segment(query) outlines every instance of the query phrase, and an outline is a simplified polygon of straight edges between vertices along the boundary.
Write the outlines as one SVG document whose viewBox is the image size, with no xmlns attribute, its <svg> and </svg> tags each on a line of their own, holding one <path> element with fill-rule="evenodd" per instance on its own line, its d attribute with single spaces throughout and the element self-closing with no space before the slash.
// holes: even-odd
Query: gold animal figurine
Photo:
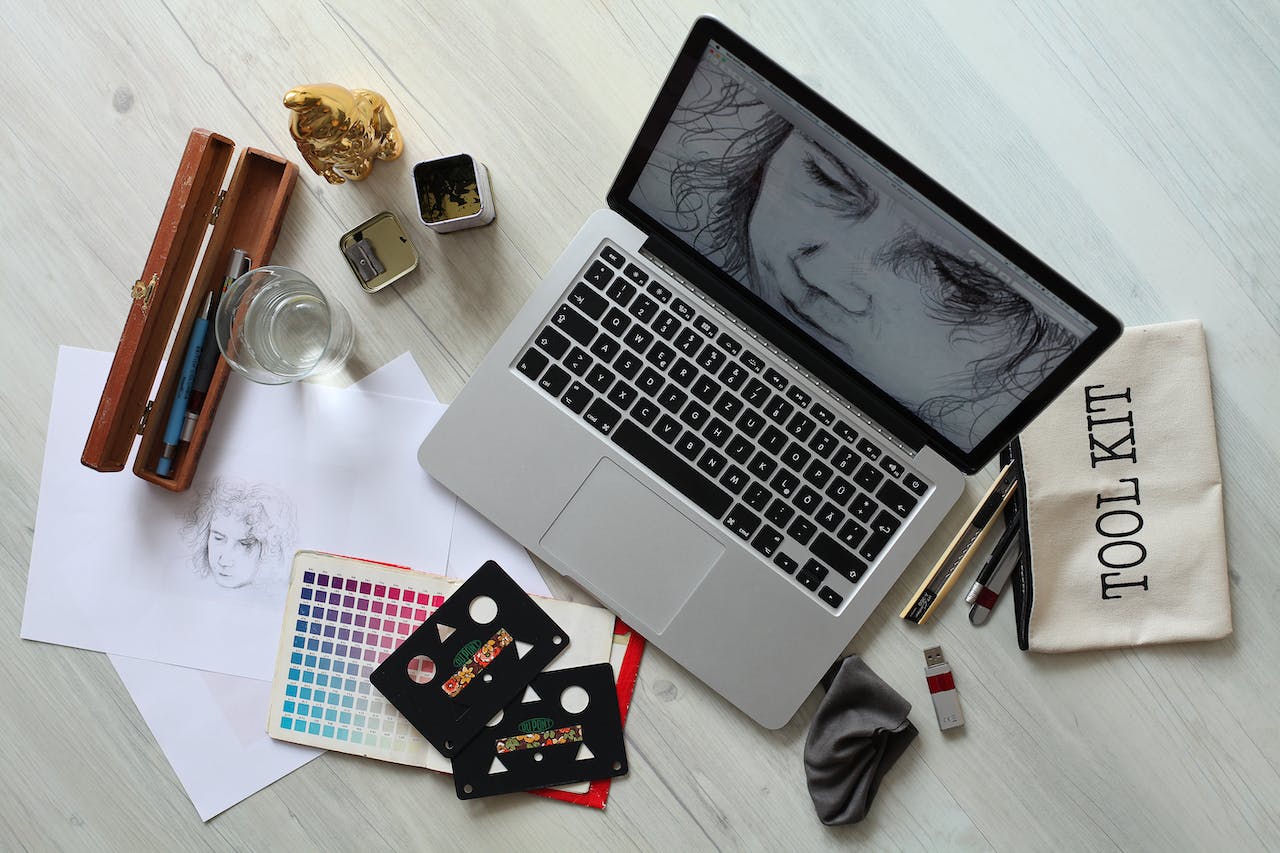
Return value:
<svg viewBox="0 0 1280 853">
<path fill-rule="evenodd" d="M 393 160 L 403 152 L 403 142 L 391 109 L 383 96 L 369 90 L 345 88 L 334 84 L 322 83 L 293 88 L 284 95 L 284 105 L 292 111 L 290 130 L 306 163 L 331 184 L 340 184 L 347 180 L 361 181 L 371 173 L 374 159 Z"/>
</svg>

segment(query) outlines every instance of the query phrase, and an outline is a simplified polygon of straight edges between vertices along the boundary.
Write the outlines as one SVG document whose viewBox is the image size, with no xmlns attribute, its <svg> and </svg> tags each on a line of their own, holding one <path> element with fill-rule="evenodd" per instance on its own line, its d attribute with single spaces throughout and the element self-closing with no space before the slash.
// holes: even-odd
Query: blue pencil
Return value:
<svg viewBox="0 0 1280 853">
<path fill-rule="evenodd" d="M 209 323 L 206 316 L 212 296 L 210 292 L 193 326 L 191 336 L 184 359 L 178 387 L 171 407 L 163 440 L 162 456 L 157 465 L 156 471 L 158 475 L 167 477 L 171 474 L 174 456 L 181 437 L 188 402 L 194 383 L 198 363 L 207 335 Z"/>
</svg>

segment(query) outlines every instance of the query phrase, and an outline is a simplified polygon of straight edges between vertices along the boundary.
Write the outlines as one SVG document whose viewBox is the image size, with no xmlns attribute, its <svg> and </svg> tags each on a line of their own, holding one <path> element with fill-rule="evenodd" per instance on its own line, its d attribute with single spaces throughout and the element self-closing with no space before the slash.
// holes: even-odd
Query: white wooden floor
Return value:
<svg viewBox="0 0 1280 853">
<path fill-rule="evenodd" d="M 0 849 L 665 849 L 1260 850 L 1280 848 L 1280 469 L 1280 61 L 1280 9 L 1273 0 L 934 2 L 557 2 L 199 3 L 186 0 L 44 4 L 2 0 L 0 38 L 8 112 L 0 124 L 0 414 Z M 912 703 L 920 737 L 886 779 L 867 821 L 834 831 L 817 823 L 804 784 L 800 753 L 816 694 L 784 730 L 762 731 L 655 651 L 646 656 L 627 732 L 631 769 L 604 814 L 523 796 L 459 804 L 446 777 L 341 755 L 326 756 L 203 825 L 104 656 L 18 640 L 57 344 L 113 349 L 187 132 L 198 125 L 297 159 L 280 96 L 295 84 L 328 80 L 384 92 L 403 126 L 407 154 L 362 184 L 334 187 L 304 173 L 273 258 L 345 289 L 359 332 L 351 379 L 410 349 L 444 400 L 450 399 L 606 189 L 692 18 L 713 11 L 1131 323 L 1199 317 L 1208 334 L 1225 490 L 1236 634 L 1218 643 L 1038 658 L 1017 651 L 1008 601 L 985 630 L 972 630 L 960 605 L 921 630 L 893 615 L 954 532 L 942 529 L 851 646 Z M 500 218 L 489 228 L 437 238 L 416 225 L 409 174 L 415 160 L 466 149 L 490 166 Z M 424 263 L 416 277 L 370 298 L 353 287 L 335 246 L 340 233 L 385 208 L 411 226 Z M 968 725 L 945 738 L 937 731 L 923 679 L 921 648 L 940 642 L 954 666 Z M 978 476 L 950 521 L 957 525 L 990 477 Z"/>
</svg>

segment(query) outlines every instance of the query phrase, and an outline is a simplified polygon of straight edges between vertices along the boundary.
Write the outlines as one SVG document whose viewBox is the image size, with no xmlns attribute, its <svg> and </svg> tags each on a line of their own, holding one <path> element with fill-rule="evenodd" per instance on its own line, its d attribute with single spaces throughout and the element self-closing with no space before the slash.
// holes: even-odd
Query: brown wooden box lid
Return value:
<svg viewBox="0 0 1280 853">
<path fill-rule="evenodd" d="M 102 471 L 122 471 L 140 429 L 152 388 L 210 224 L 216 221 L 175 338 L 173 352 L 182 352 L 204 294 L 221 284 L 226 262 L 223 256 L 233 247 L 244 248 L 256 267 L 266 263 L 274 246 L 297 175 L 297 166 L 281 158 L 252 148 L 243 151 L 225 193 L 218 193 L 236 146 L 228 137 L 197 128 L 190 134 L 141 278 L 134 286 L 133 300 L 81 460 L 86 466 Z M 153 467 L 168 406 L 178 379 L 181 358 L 171 357 L 148 420 L 159 427 L 147 429 L 133 470 L 141 477 L 176 492 L 188 487 L 229 372 L 229 366 L 220 358 L 186 458 L 178 463 L 171 478 L 158 477 Z"/>
</svg>

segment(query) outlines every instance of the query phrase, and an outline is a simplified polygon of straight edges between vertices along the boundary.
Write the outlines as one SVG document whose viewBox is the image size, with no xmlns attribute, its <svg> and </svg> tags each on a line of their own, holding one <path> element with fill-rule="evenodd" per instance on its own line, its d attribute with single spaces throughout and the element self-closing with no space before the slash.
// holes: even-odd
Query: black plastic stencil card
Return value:
<svg viewBox="0 0 1280 853">
<path fill-rule="evenodd" d="M 606 778 L 628 773 L 613 667 L 608 662 L 541 673 L 527 688 L 519 700 L 511 703 L 451 760 L 458 798 L 468 799 Z"/>
<path fill-rule="evenodd" d="M 490 719 L 515 698 L 569 644 L 569 635 L 494 562 L 488 561 L 465 582 L 370 675 L 370 681 L 436 749 L 449 758 L 482 730 Z"/>
</svg>

